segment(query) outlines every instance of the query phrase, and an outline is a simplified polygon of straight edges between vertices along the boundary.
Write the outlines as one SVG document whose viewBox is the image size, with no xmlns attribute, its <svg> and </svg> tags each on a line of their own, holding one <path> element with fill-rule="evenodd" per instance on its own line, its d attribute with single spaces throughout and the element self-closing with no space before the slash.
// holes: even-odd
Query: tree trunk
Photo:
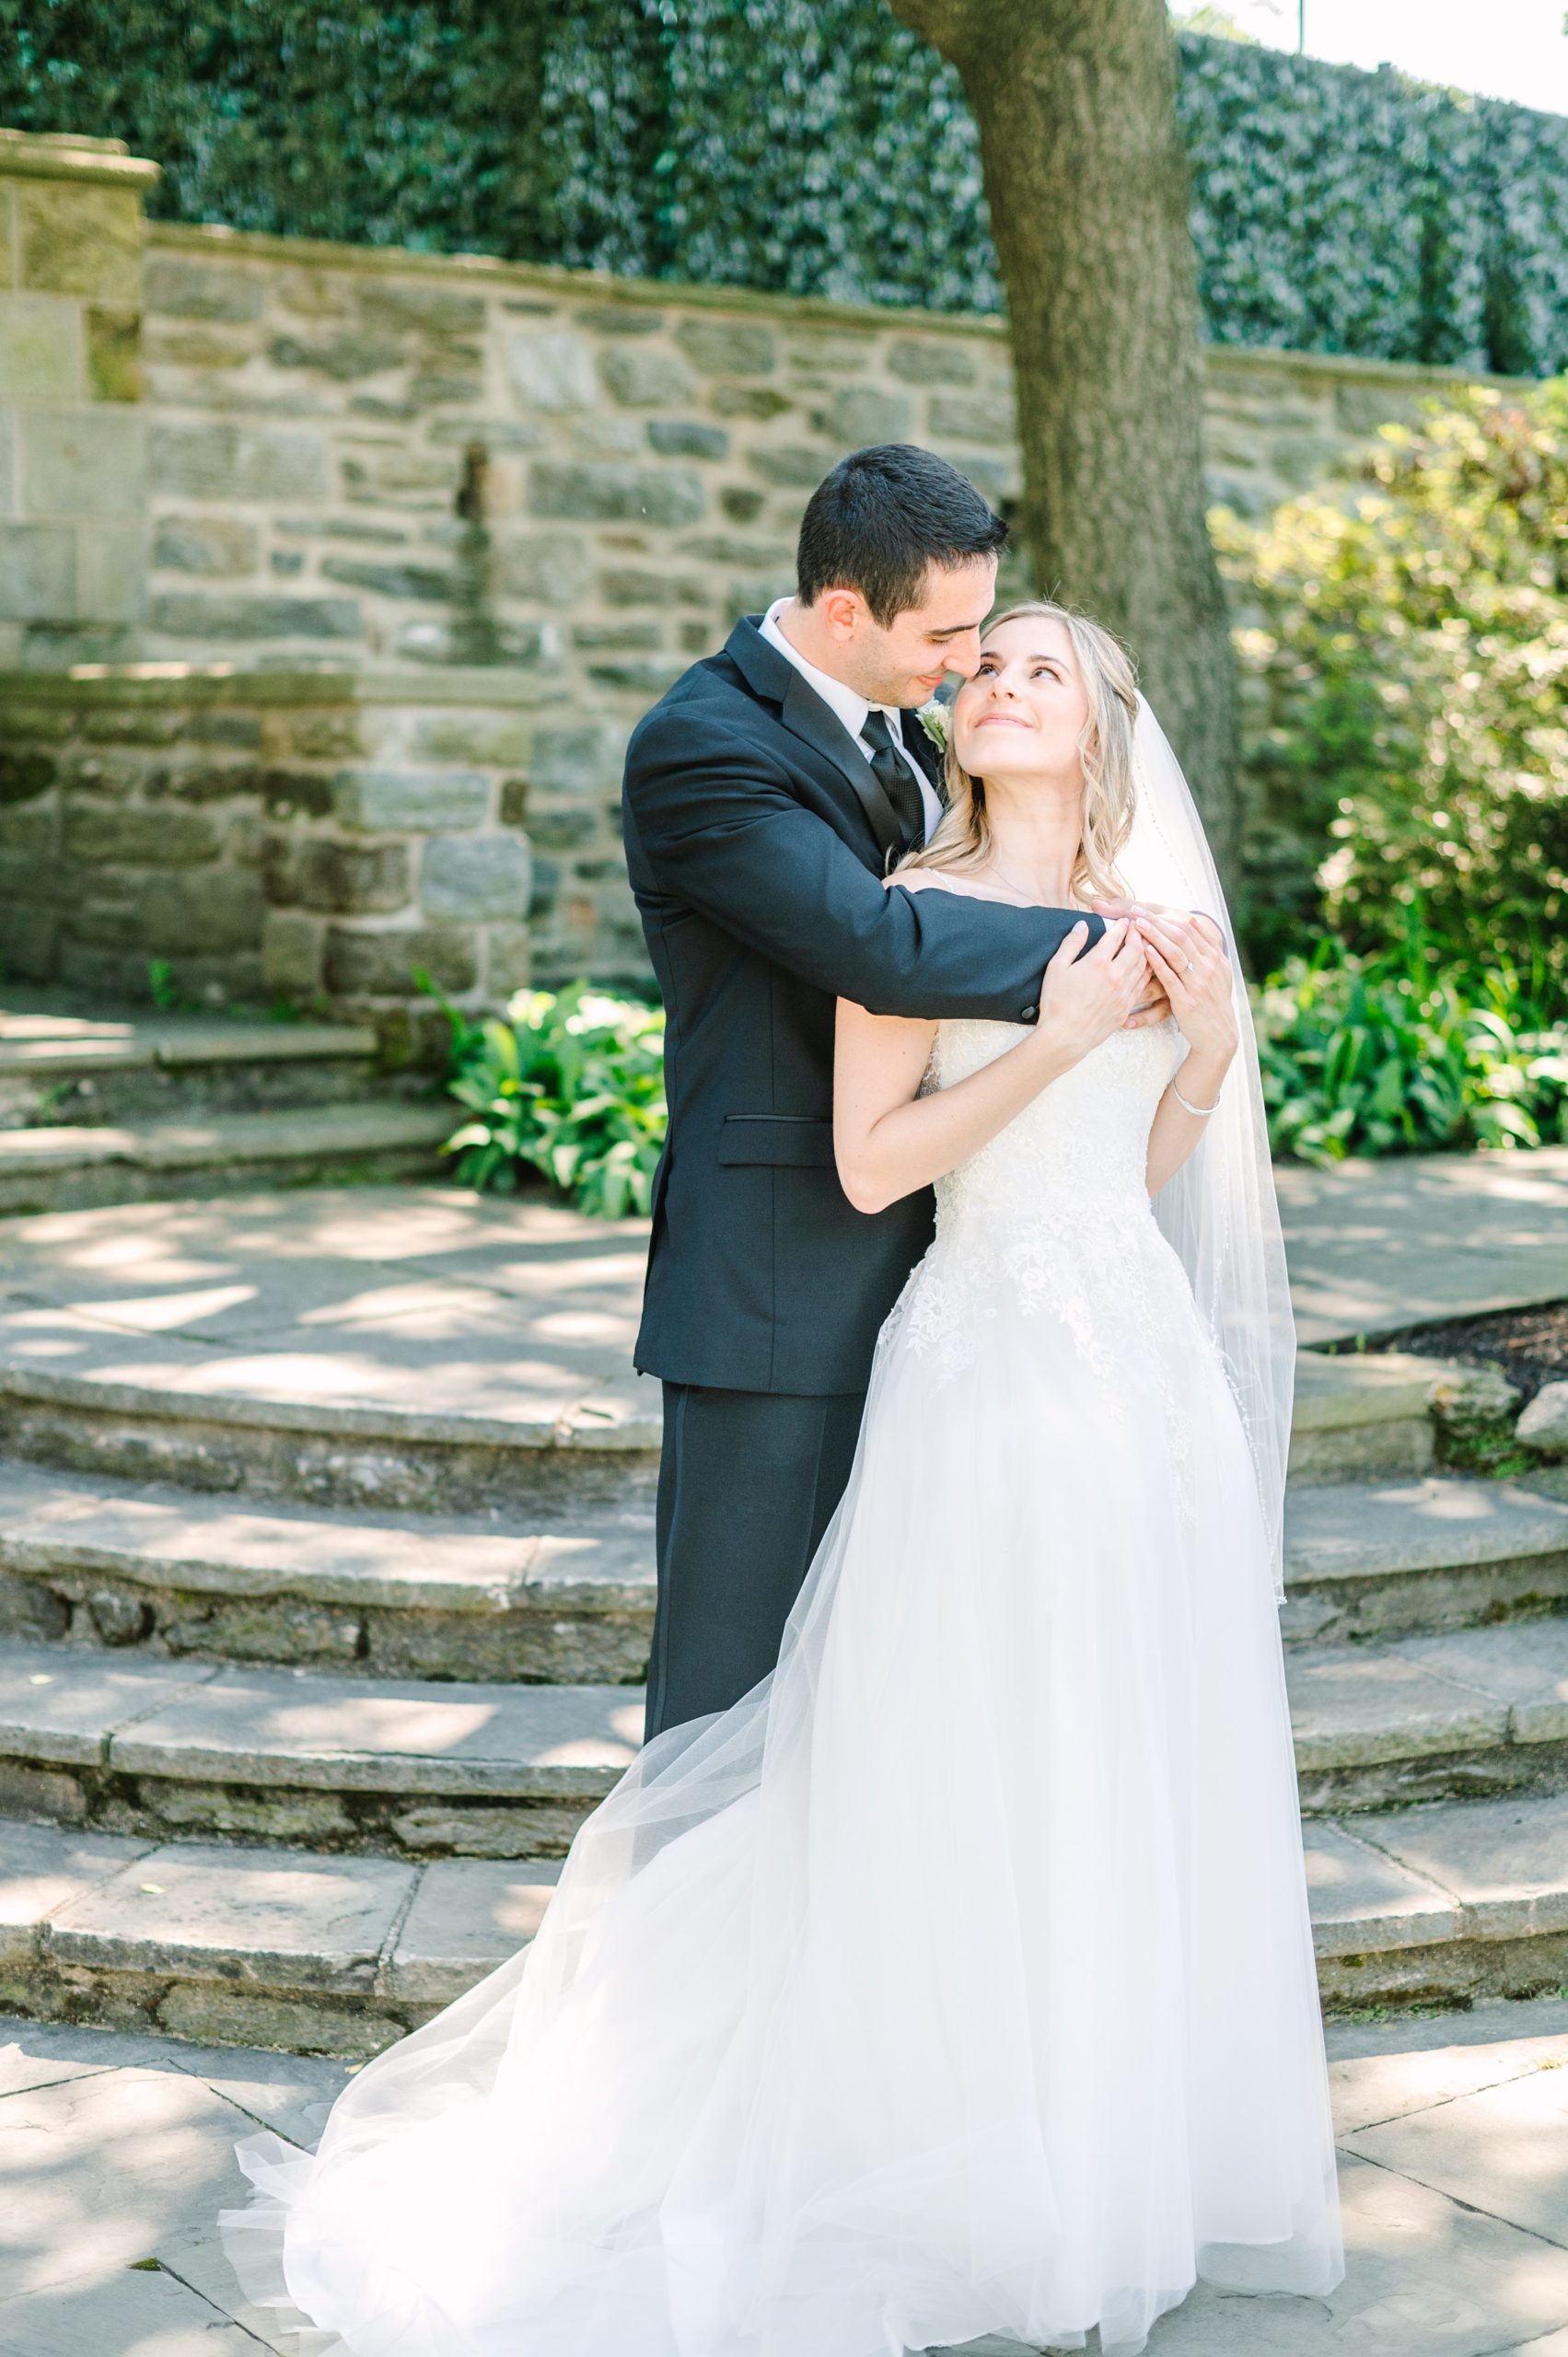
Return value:
<svg viewBox="0 0 1568 2357">
<path fill-rule="evenodd" d="M 1195 258 L 1187 219 L 1187 168 L 1175 115 L 1175 60 L 1164 0 L 891 0 L 896 13 L 958 67 L 977 125 L 993 231 L 1008 302 L 1025 475 L 1022 529 L 1039 584 L 1113 627 L 1132 647 L 1144 689 L 1181 756 L 1224 867 L 1234 870 L 1237 827 L 1236 688 L 1224 593 L 1207 534 L 1202 455 L 1202 366 Z"/>
</svg>

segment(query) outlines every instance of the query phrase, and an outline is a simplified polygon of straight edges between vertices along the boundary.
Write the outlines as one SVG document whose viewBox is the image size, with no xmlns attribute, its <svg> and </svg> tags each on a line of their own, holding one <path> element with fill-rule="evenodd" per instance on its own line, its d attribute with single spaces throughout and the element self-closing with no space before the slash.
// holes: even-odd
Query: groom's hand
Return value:
<svg viewBox="0 0 1568 2357">
<path fill-rule="evenodd" d="M 1128 1029 L 1145 1028 L 1165 1021 L 1171 1013 L 1170 1002 L 1162 984 L 1151 970 L 1139 1002 L 1121 1027 Z M 1148 912 L 1149 904 L 1126 901 L 1098 901 L 1091 904 L 1095 912 L 1103 918 L 1108 924 L 1125 920 L 1133 922 Z"/>
<path fill-rule="evenodd" d="M 1092 902 L 1093 911 L 1109 923 L 1130 919 L 1135 926 L 1153 917 L 1173 918 L 1208 936 L 1223 949 L 1224 939 L 1214 921 L 1202 912 L 1192 912 L 1155 903 L 1121 900 Z M 1144 998 L 1122 1028 L 1140 1028 L 1166 1020 L 1172 1013 L 1171 1004 L 1163 987 L 1151 973 L 1151 993 Z"/>
<path fill-rule="evenodd" d="M 1170 1002 L 1164 989 L 1151 974 L 1149 987 L 1150 994 L 1144 997 L 1127 1018 L 1122 1028 L 1132 1029 L 1145 1028 L 1164 1021 L 1172 1012 Z"/>
</svg>

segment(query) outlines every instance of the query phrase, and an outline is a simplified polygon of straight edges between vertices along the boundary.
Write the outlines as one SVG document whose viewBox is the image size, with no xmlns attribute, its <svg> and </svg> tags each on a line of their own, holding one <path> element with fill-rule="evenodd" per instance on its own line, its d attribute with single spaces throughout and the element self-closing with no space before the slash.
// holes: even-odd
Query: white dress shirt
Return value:
<svg viewBox="0 0 1568 2357">
<path fill-rule="evenodd" d="M 841 721 L 867 763 L 872 760 L 872 749 L 860 734 L 872 709 L 881 711 L 888 719 L 895 748 L 918 782 L 924 816 L 924 839 L 929 840 L 943 813 L 940 799 L 923 769 L 905 743 L 902 731 L 902 711 L 897 707 L 872 704 L 850 686 L 816 667 L 791 644 L 779 626 L 779 616 L 794 599 L 779 598 L 770 607 L 761 624 L 761 634 L 795 667 L 811 688 Z"/>
</svg>

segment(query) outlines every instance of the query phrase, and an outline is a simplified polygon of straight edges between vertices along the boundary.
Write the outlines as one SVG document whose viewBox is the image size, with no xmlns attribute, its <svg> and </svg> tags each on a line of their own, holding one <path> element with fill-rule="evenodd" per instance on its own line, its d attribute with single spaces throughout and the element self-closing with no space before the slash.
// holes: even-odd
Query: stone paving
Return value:
<svg viewBox="0 0 1568 2357">
<path fill-rule="evenodd" d="M 296 1405 L 313 1416 L 329 1404 L 360 1427 L 380 1409 L 437 1438 L 492 1432 L 502 1440 L 573 1424 L 593 1432 L 600 1447 L 614 1429 L 656 1433 L 657 1392 L 630 1370 L 645 1249 L 645 1223 L 593 1221 L 539 1199 L 511 1202 L 438 1186 L 295 1192 L 42 1215 L 0 1228 L 0 1361 L 70 1387 L 133 1387 L 164 1399 L 181 1393 Z"/>
<path fill-rule="evenodd" d="M 1226 2296 L 1202 2290 L 1154 2331 L 1150 2357 L 1564 2357 L 1568 2350 L 1568 2001 L 1549 1999 L 1416 2019 L 1329 2026 L 1349 2263 L 1345 2282 L 1328 2301 Z M 243 2194 L 232 2147 L 262 2125 L 300 2144 L 313 2141 L 320 2113 L 354 2066 L 333 2061 L 211 2049 L 118 2033 L 15 2022 L 0 2033 L 0 2357 L 251 2357 L 285 2346 L 273 2324 L 244 2303 L 224 2263 L 215 2217 Z M 971 2356 L 1020 2357 L 1014 2344 L 971 2344 Z"/>
<path fill-rule="evenodd" d="M 0 1364 L 50 1379 L 58 1388 L 138 1386 L 165 1397 L 189 1391 L 232 1400 L 332 1407 L 361 1421 L 379 1409 L 424 1420 L 433 1438 L 450 1433 L 447 1416 L 512 1439 L 524 1428 L 643 1445 L 656 1433 L 656 1391 L 630 1372 L 646 1233 L 644 1222 L 596 1222 L 539 1199 L 478 1199 L 461 1190 L 435 1186 L 288 1192 L 51 1214 L 8 1223 L 0 1237 Z M 1304 1342 L 1396 1330 L 1423 1321 L 1568 1294 L 1568 1147 L 1523 1155 L 1454 1156 L 1280 1174 L 1296 1313 Z"/>
<path fill-rule="evenodd" d="M 1568 1147 L 1549 1147 L 1527 1153 L 1451 1155 L 1352 1162 L 1326 1171 L 1283 1165 L 1276 1169 L 1299 1337 L 1309 1345 L 1358 1334 L 1377 1336 L 1443 1319 L 1568 1296 Z"/>
<path fill-rule="evenodd" d="M 597 1729 L 534 1724 L 556 1694 L 388 1686 L 373 1617 L 438 1619 L 459 1591 L 484 1589 L 497 1624 L 521 1622 L 537 1582 L 571 1576 L 575 1610 L 609 1581 L 618 1612 L 643 1606 L 630 1536 L 522 1524 L 510 1504 L 424 1522 L 422 1549 L 388 1493 L 344 1558 L 348 1493 L 276 1486 L 261 1438 L 287 1427 L 359 1471 L 344 1440 L 383 1434 L 413 1464 L 415 1444 L 494 1443 L 531 1461 L 570 1451 L 575 1481 L 610 1460 L 631 1475 L 657 1444 L 656 1389 L 629 1373 L 645 1229 L 588 1222 L 543 1201 L 499 1202 L 429 1187 L 257 1195 L 43 1215 L 0 1227 L 0 1401 L 16 1424 L 54 1407 L 78 1438 L 117 1403 L 123 1452 L 189 1420 L 191 1493 L 136 1495 L 134 1452 L 94 1471 L 43 1447 L 11 1468 L 6 1578 L 85 1587 L 102 1645 L 124 1644 L 121 1591 L 155 1598 L 135 1624 L 173 1646 L 157 1611 L 161 1580 L 185 1610 L 260 1608 L 287 1573 L 290 1608 L 353 1620 L 366 1660 L 340 1677 L 190 1665 L 71 1648 L 69 1692 L 14 1647 L 7 1771 L 88 1785 L 104 1771 L 200 1793 L 215 1831 L 233 1774 L 302 1808 L 445 1807 L 455 1762 L 490 1806 L 581 1805 L 539 1787 L 540 1764 L 591 1780 L 602 1762 L 563 1755 Z M 40 1861 L 17 1875 L 0 1948 L 19 1956 L 41 1910 L 60 1972 L 130 1984 L 145 1962 L 145 1910 L 158 1909 L 170 2026 L 196 2038 L 286 2035 L 294 2016 L 240 2026 L 213 1999 L 236 1984 L 215 1898 L 240 1906 L 258 1986 L 354 2007 L 357 2043 L 316 2060 L 176 2045 L 148 2034 L 5 2023 L 0 2048 L 0 2357 L 181 2357 L 278 2345 L 231 2295 L 212 2219 L 237 2192 L 230 2146 L 259 2118 L 298 2138 L 354 2061 L 532 1933 L 552 1870 L 498 1855 L 415 1860 L 245 1851 L 163 1837 L 150 1820 L 141 1833 L 17 1828 Z M 1515 1939 L 1540 1957 L 1568 1938 L 1558 1784 L 1568 1709 L 1558 1623 L 1458 1629 L 1478 1596 L 1555 1596 L 1562 1506 L 1550 1496 L 1433 1478 L 1424 1362 L 1309 1358 L 1299 1434 L 1315 1481 L 1381 1474 L 1383 1487 L 1307 1491 L 1295 1499 L 1290 1634 L 1393 1642 L 1296 1655 L 1305 1770 L 1326 1807 L 1349 1776 L 1434 1774 L 1547 1780 L 1546 1792 L 1432 1799 L 1423 1811 L 1311 1827 L 1316 1909 L 1330 1993 L 1355 2003 L 1373 1917 L 1426 1973 L 1425 1950 Z M 1330 2303 L 1199 2296 L 1156 2333 L 1154 2356 L 1568 2357 L 1568 2001 L 1540 2000 L 1426 2020 L 1332 2025 L 1352 2274 Z M 1568 1156 L 1284 1175 L 1298 1311 L 1312 1341 L 1566 1292 Z M 101 1890 L 68 1899 L 50 1846 L 91 1852 Z M 305 1880 L 332 1918 L 331 1940 L 296 1923 Z M 635 1713 L 624 1687 L 601 1707 Z"/>
</svg>

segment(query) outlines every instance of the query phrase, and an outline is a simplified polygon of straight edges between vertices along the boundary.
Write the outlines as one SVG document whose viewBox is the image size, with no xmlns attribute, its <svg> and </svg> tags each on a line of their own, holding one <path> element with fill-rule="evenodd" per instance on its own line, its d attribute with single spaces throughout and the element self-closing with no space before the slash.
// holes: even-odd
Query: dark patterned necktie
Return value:
<svg viewBox="0 0 1568 2357">
<path fill-rule="evenodd" d="M 880 710 L 871 709 L 860 733 L 863 741 L 872 749 L 871 770 L 897 815 L 904 834 L 906 848 L 919 847 L 925 840 L 925 813 L 920 785 L 910 764 L 895 746 L 888 718 Z"/>
</svg>

